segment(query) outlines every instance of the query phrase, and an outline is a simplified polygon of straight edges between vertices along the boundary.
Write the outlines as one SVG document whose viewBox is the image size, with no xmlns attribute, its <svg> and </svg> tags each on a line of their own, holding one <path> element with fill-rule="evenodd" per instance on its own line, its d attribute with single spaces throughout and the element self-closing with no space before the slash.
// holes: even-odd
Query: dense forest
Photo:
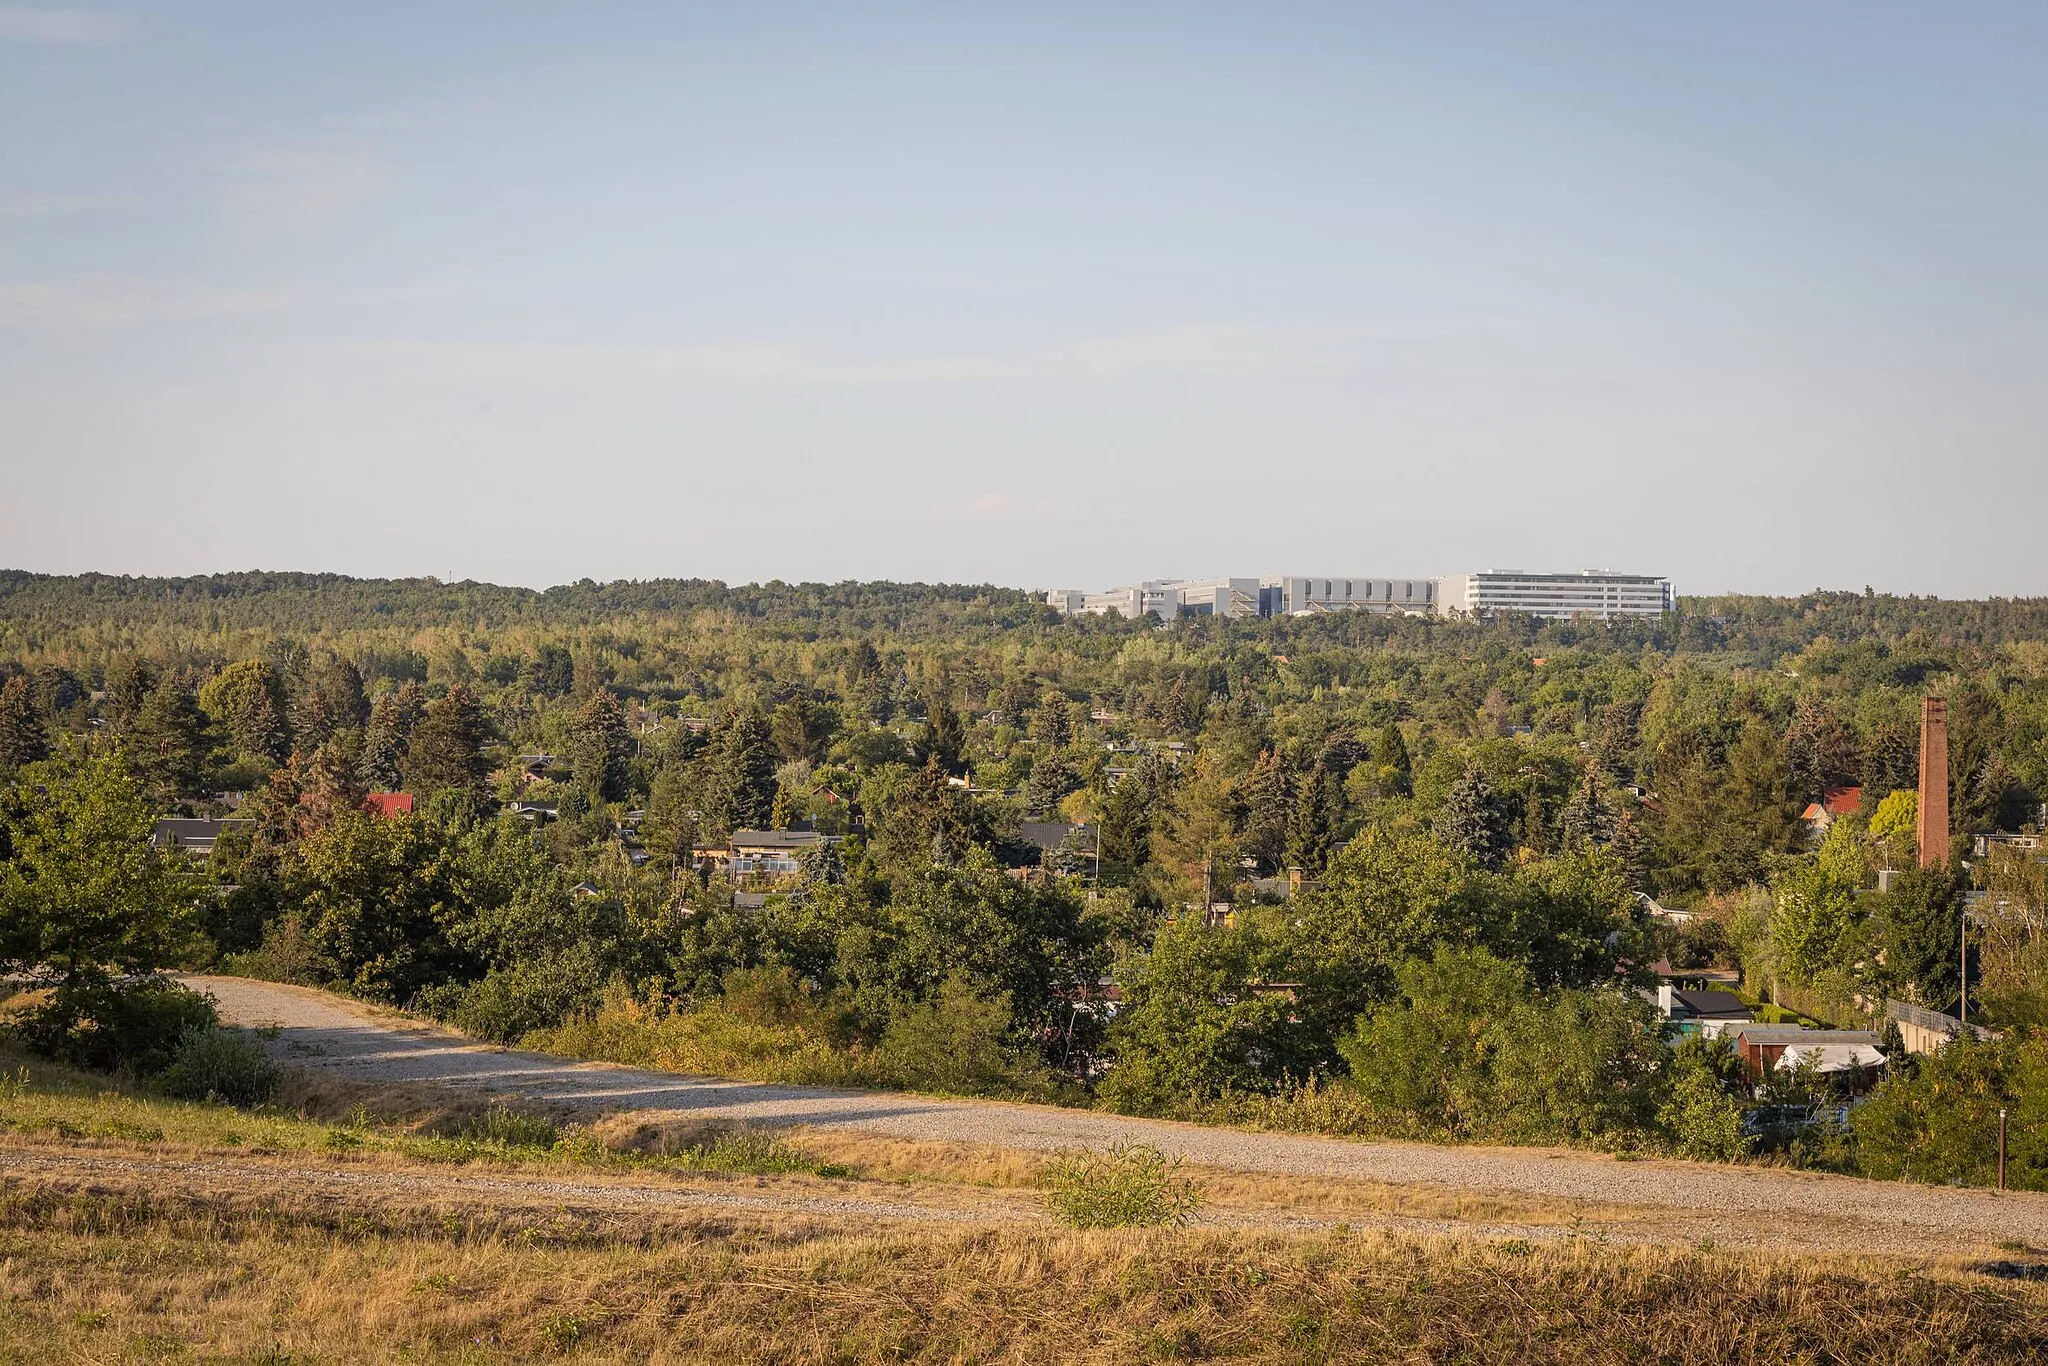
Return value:
<svg viewBox="0 0 2048 1366">
<path fill-rule="evenodd" d="M 1962 996 L 2006 1037 L 1897 1071 L 1857 1121 L 1805 1159 L 1869 1169 L 1946 1143 L 1914 1098 L 1958 1068 L 2019 1107 L 2038 1095 L 2044 866 L 2013 842 L 1975 857 L 1969 834 L 2038 832 L 2048 788 L 2048 600 L 1956 602 L 1852 592 L 1685 600 L 1662 620 L 1607 624 L 1330 614 L 1270 620 L 1063 618 L 1024 592 L 985 586 L 589 583 L 544 590 L 274 573 L 158 580 L 0 573 L 0 777 L 14 779 L 0 822 L 8 918 L 0 965 L 72 985 L 34 1024 L 47 1048 L 80 1048 L 121 972 L 179 962 L 327 985 L 433 1012 L 479 1035 L 708 1070 L 1059 1098 L 1137 1110 L 1443 1136 L 1672 1145 L 1701 1156 L 1735 1156 L 1753 1090 L 1713 1048 L 1670 1044 L 1638 994 L 1652 964 L 1738 967 L 1750 997 L 1788 1016 L 1865 1026 L 1888 997 L 1952 1011 Z M 58 906 L 57 878 L 144 837 L 158 815 L 238 816 L 204 864 L 139 868 L 124 940 L 114 904 Z M 1920 699 L 1948 698 L 1955 857 L 1945 869 L 1911 867 Z M 696 854 L 743 828 L 823 831 L 796 878 L 743 890 Z M 108 947 L 97 975 L 51 948 L 61 916 L 98 916 Z M 1810 801 L 1862 789 L 1824 836 L 1801 818 Z M 2048 1134 L 2021 1126 L 2020 1157 L 2048 1181 Z M 413 815 L 370 815 L 370 791 L 413 793 Z M 1054 848 L 1022 838 L 1026 821 L 1076 827 Z M 1980 1156 L 1966 1145 L 1941 1162 L 1975 1180 Z"/>
</svg>

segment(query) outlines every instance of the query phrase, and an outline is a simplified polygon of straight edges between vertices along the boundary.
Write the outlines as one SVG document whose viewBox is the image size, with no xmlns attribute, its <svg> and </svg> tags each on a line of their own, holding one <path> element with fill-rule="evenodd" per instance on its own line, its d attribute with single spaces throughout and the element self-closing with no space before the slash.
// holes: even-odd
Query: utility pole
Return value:
<svg viewBox="0 0 2048 1366">
<path fill-rule="evenodd" d="M 2007 1115 L 2006 1109 L 2001 1107 L 1999 1111 L 1998 1154 L 1998 1190 L 2002 1191 L 2006 1190 Z"/>
<path fill-rule="evenodd" d="M 1967 989 L 1968 981 L 1967 926 L 1968 909 L 1966 903 L 1962 908 L 1959 916 L 1960 926 L 1959 1021 L 1967 1024 L 1967 1010 L 1968 1004 Z"/>
</svg>

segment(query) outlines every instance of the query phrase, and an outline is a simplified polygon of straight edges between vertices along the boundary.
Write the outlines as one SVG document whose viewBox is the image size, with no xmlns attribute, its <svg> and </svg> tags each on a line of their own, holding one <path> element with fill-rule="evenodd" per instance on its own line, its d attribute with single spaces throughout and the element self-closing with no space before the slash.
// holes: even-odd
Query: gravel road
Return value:
<svg viewBox="0 0 2048 1366">
<path fill-rule="evenodd" d="M 1203 1166 L 1309 1177 L 1335 1177 L 1715 1214 L 1797 1220 L 1811 1238 L 1850 1250 L 1903 1248 L 1973 1253 L 2008 1239 L 2048 1248 L 2048 1195 L 1936 1188 L 1794 1172 L 1657 1161 L 1619 1162 L 1602 1156 L 1553 1150 L 1454 1147 L 1272 1135 L 1042 1106 L 739 1082 L 599 1064 L 484 1046 L 411 1019 L 317 991 L 241 979 L 194 977 L 190 985 L 215 995 L 225 1020 L 242 1025 L 279 1027 L 270 1049 L 280 1060 L 361 1080 L 436 1083 L 593 1113 L 656 1110 L 762 1125 L 845 1129 L 909 1139 L 967 1142 L 1041 1151 L 1139 1141 Z"/>
</svg>

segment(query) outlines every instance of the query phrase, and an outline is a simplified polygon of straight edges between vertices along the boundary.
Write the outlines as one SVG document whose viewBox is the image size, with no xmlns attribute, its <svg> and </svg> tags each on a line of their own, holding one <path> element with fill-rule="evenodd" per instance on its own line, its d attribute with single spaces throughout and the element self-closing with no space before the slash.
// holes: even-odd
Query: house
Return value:
<svg viewBox="0 0 2048 1366">
<path fill-rule="evenodd" d="M 783 879 L 795 876 L 802 868 L 800 856 L 808 851 L 839 842 L 840 837 L 824 835 L 813 829 L 733 831 L 725 846 L 698 846 L 692 851 L 700 867 L 713 872 L 723 871 L 734 878 L 759 877 Z"/>
<path fill-rule="evenodd" d="M 1859 787 L 1830 787 L 1825 790 L 1821 801 L 1810 803 L 1802 814 L 1802 819 L 1815 837 L 1823 836 L 1836 819 L 1853 814 L 1860 809 L 1863 789 Z"/>
<path fill-rule="evenodd" d="M 1683 1034 L 1699 1034 L 1707 1038 L 1721 1037 L 1730 1027 L 1755 1023 L 1755 1010 L 1733 993 L 1721 991 L 1678 988 L 1666 980 L 1657 987 L 1656 1002 L 1660 1015 Z"/>
<path fill-rule="evenodd" d="M 372 814 L 385 818 L 392 818 L 402 814 L 412 814 L 415 808 L 413 794 L 402 792 L 370 792 L 366 798 L 366 807 Z"/>
<path fill-rule="evenodd" d="M 1859 1067 L 1881 1065 L 1885 1059 L 1877 1047 L 1879 1036 L 1873 1031 L 1807 1029 L 1796 1026 L 1751 1024 L 1728 1027 L 1722 1036 L 1730 1039 L 1752 1082 L 1760 1081 L 1784 1063 L 1789 1051 L 1793 1066 L 1804 1058 L 1818 1061 L 1823 1072 L 1845 1071 Z"/>
<path fill-rule="evenodd" d="M 210 819 L 167 817 L 158 820 L 154 825 L 150 839 L 152 846 L 160 850 L 182 852 L 194 858 L 203 859 L 210 855 L 221 835 L 232 827 L 247 826 L 253 823 L 246 818 Z"/>
<path fill-rule="evenodd" d="M 509 813 L 526 819 L 535 824 L 544 824 L 557 818 L 559 811 L 559 804 L 555 802 L 529 801 L 520 800 L 510 803 L 506 809 Z"/>
</svg>

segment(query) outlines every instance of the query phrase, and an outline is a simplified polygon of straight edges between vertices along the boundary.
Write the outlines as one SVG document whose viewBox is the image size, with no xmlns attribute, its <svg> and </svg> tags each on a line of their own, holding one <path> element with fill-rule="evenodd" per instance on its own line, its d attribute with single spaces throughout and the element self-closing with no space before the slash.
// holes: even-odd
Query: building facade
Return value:
<svg viewBox="0 0 2048 1366">
<path fill-rule="evenodd" d="M 1294 615 L 1333 611 L 1364 611 L 1382 613 L 1428 614 L 1435 610 L 1438 593 L 1437 581 L 1428 578 L 1318 577 L 1287 576 L 1263 581 L 1268 588 L 1278 590 L 1267 615 Z"/>
<path fill-rule="evenodd" d="M 1584 571 L 1576 573 L 1536 573 L 1496 570 L 1451 576 L 1441 581 L 1437 595 L 1438 610 L 1445 614 L 1474 616 L 1505 612 L 1520 612 L 1539 617 L 1562 619 L 1585 617 L 1609 620 L 1622 617 L 1657 616 L 1672 609 L 1675 598 L 1669 581 L 1661 576 L 1620 574 L 1604 571 Z"/>
</svg>

